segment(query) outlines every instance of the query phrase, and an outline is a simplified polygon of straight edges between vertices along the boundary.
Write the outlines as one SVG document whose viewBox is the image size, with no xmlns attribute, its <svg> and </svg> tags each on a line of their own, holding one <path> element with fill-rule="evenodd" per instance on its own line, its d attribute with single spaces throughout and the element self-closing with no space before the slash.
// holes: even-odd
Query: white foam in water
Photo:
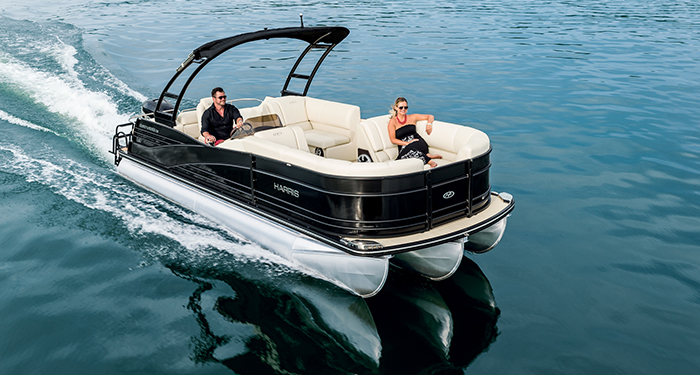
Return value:
<svg viewBox="0 0 700 375">
<path fill-rule="evenodd" d="M 226 228 L 220 227 L 200 216 L 132 186 L 128 183 L 105 175 L 101 175 L 71 160 L 52 159 L 52 162 L 31 157 L 17 146 L 0 144 L 0 153 L 9 152 L 13 156 L 9 158 L 0 158 L 0 170 L 21 175 L 29 182 L 37 182 L 47 186 L 61 195 L 71 200 L 90 208 L 106 212 L 121 219 L 134 236 L 148 236 L 159 235 L 175 241 L 190 251 L 191 256 L 207 255 L 206 249 L 213 248 L 226 251 L 235 256 L 237 262 L 253 261 L 273 266 L 282 265 L 284 269 L 273 267 L 273 271 L 279 273 L 288 270 L 304 271 L 280 257 L 244 240 Z M 167 212 L 172 212 L 192 223 L 187 223 L 169 216 Z M 238 238 L 240 242 L 231 239 Z M 62 166 L 59 162 L 67 164 Z"/>
<path fill-rule="evenodd" d="M 57 38 L 57 44 L 63 48 L 50 47 L 42 46 L 42 52 L 54 57 L 56 61 L 60 63 L 68 75 L 77 81 L 79 81 L 79 77 L 75 67 L 79 62 L 75 57 L 77 51 L 72 45 L 67 45 Z M 124 83 L 115 77 L 105 69 L 99 73 L 106 74 L 106 79 L 103 83 L 107 84 L 121 93 L 135 98 L 140 102 L 146 101 L 147 97 L 138 92 L 133 90 Z"/>
<path fill-rule="evenodd" d="M 48 129 L 39 125 L 34 124 L 28 121 L 18 118 L 7 113 L 1 110 L 0 111 L 0 120 L 3 120 L 13 124 L 18 125 L 29 128 L 35 130 L 43 131 L 55 134 L 55 135 L 60 136 L 60 134 L 50 129 Z"/>
<path fill-rule="evenodd" d="M 78 61 L 75 57 L 77 50 L 73 47 L 58 40 L 53 44 L 40 46 L 39 51 L 46 54 L 56 60 L 63 69 L 59 72 L 48 72 L 35 69 L 12 57 L 4 56 L 4 62 L 0 64 L 0 79 L 5 82 L 24 91 L 38 103 L 45 105 L 49 111 L 74 119 L 72 130 L 75 136 L 85 138 L 85 143 L 94 146 L 103 152 L 103 156 L 108 157 L 107 150 L 111 149 L 111 139 L 114 127 L 118 124 L 127 122 L 130 115 L 119 113 L 116 103 L 106 92 L 95 91 L 88 89 L 80 79 L 75 67 Z M 145 100 L 144 96 L 129 89 L 119 80 L 108 74 L 109 79 L 105 83 L 112 85 L 116 89 L 141 101 Z"/>
</svg>

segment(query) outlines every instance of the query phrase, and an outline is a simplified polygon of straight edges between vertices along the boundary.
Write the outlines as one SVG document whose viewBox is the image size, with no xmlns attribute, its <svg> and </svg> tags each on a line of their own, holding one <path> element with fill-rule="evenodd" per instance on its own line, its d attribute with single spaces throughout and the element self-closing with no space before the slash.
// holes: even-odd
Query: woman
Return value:
<svg viewBox="0 0 700 375">
<path fill-rule="evenodd" d="M 428 153 L 428 144 L 417 134 L 415 123 L 422 120 L 427 120 L 426 131 L 429 136 L 432 132 L 432 124 L 434 120 L 434 115 L 416 114 L 407 114 L 408 107 L 407 100 L 402 97 L 398 97 L 395 102 L 390 113 L 391 115 L 388 125 L 388 130 L 390 141 L 399 146 L 399 154 L 397 159 L 418 158 L 432 167 L 436 167 L 437 163 L 431 159 L 442 159 L 441 155 L 433 155 Z"/>
</svg>

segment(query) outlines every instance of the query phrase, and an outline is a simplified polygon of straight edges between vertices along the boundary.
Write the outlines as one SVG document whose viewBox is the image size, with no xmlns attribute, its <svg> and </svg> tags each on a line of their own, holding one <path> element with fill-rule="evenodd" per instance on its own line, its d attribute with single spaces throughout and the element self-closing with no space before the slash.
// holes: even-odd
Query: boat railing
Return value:
<svg viewBox="0 0 700 375">
<path fill-rule="evenodd" d="M 114 154 L 114 163 L 118 166 L 122 158 L 122 157 L 119 151 L 121 150 L 125 151 L 127 150 L 132 139 L 132 131 L 130 130 L 127 132 L 121 129 L 128 127 L 133 129 L 133 122 L 122 124 L 116 126 L 115 134 L 113 137 L 112 145 L 112 149 L 110 152 Z"/>
</svg>

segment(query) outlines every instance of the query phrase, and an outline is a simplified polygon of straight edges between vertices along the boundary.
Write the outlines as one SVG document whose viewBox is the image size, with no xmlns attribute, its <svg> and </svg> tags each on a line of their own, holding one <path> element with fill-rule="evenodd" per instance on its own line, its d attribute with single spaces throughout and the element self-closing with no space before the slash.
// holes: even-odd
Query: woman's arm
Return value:
<svg viewBox="0 0 700 375">
<path fill-rule="evenodd" d="M 419 121 L 425 120 L 427 121 L 426 128 L 426 132 L 429 136 L 432 132 L 432 124 L 434 121 L 434 117 L 433 115 L 423 114 L 412 114 L 412 121 L 413 123 L 417 123 Z"/>
<path fill-rule="evenodd" d="M 391 143 L 403 146 L 405 142 L 401 141 L 396 138 L 396 130 L 395 123 L 394 119 L 390 119 L 388 123 L 388 132 Z"/>
</svg>

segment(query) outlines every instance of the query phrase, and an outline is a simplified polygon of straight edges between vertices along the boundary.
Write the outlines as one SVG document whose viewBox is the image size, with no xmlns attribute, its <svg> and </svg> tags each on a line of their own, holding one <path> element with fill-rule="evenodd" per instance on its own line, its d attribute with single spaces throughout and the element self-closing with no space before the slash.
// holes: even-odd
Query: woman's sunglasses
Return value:
<svg viewBox="0 0 700 375">
<path fill-rule="evenodd" d="M 406 110 L 410 107 L 406 106 L 398 106 L 398 109 L 402 110 L 406 109 Z"/>
</svg>

